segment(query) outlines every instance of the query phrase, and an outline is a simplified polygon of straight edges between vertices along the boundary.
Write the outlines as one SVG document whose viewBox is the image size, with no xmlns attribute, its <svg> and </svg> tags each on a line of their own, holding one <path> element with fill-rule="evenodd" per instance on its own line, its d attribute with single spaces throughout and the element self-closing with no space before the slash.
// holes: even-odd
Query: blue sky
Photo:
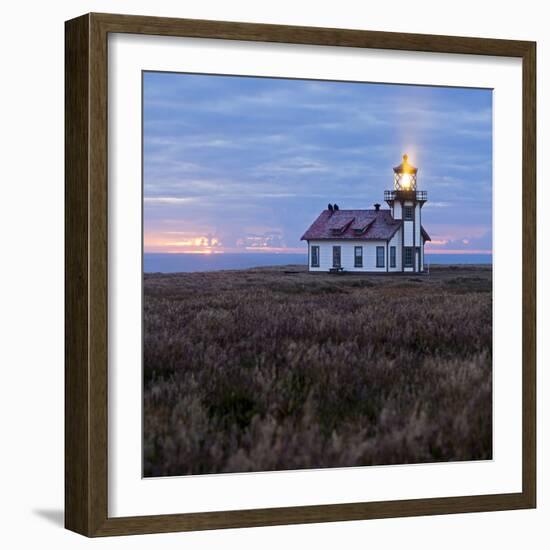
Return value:
<svg viewBox="0 0 550 550">
<path fill-rule="evenodd" d="M 262 251 L 301 252 L 306 248 L 300 237 L 329 201 L 343 208 L 372 208 L 373 202 L 383 203 L 383 191 L 393 187 L 392 167 L 400 163 L 402 155 L 408 152 L 411 162 L 418 167 L 418 188 L 428 190 L 428 201 L 423 208 L 423 224 L 433 240 L 429 248 L 434 252 L 490 252 L 492 248 L 492 94 L 490 90 L 454 88 L 147 72 L 144 76 L 144 239 L 146 252 L 236 252 Z"/>
</svg>

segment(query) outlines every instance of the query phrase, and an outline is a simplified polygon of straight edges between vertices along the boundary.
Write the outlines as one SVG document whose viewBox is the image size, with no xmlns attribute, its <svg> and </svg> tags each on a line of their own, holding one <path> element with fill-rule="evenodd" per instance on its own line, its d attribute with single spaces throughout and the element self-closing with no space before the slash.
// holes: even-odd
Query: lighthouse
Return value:
<svg viewBox="0 0 550 550">
<path fill-rule="evenodd" d="M 308 268 L 310 272 L 347 272 L 390 273 L 419 272 L 424 271 L 424 244 L 431 239 L 422 226 L 422 207 L 427 199 L 427 192 L 417 190 L 417 168 L 408 163 L 408 156 L 404 154 L 402 164 L 393 168 L 394 176 L 393 190 L 384 191 L 384 198 L 391 209 L 382 209 L 380 203 L 374 203 L 374 209 L 357 208 L 349 209 L 341 208 L 336 204 L 329 203 L 327 209 L 322 211 L 300 239 L 308 242 Z"/>
<path fill-rule="evenodd" d="M 417 190 L 417 177 L 418 169 L 408 162 L 408 154 L 403 154 L 402 163 L 393 168 L 393 190 L 386 190 L 383 197 L 390 207 L 392 217 L 396 220 L 400 220 L 402 225 L 402 240 L 401 244 L 402 270 L 406 272 L 424 272 L 424 245 L 427 235 L 422 227 L 422 208 L 427 200 L 427 191 Z"/>
</svg>

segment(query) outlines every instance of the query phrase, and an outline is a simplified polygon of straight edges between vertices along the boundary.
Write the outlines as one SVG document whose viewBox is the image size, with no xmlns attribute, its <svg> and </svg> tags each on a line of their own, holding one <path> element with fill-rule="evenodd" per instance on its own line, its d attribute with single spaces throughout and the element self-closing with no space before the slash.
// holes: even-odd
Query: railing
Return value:
<svg viewBox="0 0 550 550">
<path fill-rule="evenodd" d="M 416 200 L 419 201 L 427 201 L 427 191 L 423 190 L 424 191 L 416 191 Z"/>
<path fill-rule="evenodd" d="M 408 200 L 415 200 L 421 202 L 427 201 L 427 191 L 423 190 L 422 191 L 414 190 L 409 191 L 401 190 L 397 191 L 393 190 L 386 190 L 384 193 L 384 201 L 393 201 L 397 199 Z"/>
</svg>

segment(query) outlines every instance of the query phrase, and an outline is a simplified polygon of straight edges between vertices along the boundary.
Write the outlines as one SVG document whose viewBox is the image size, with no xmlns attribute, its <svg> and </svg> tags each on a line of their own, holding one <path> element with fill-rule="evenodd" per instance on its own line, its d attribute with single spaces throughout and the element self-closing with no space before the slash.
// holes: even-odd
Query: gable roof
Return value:
<svg viewBox="0 0 550 550">
<path fill-rule="evenodd" d="M 431 239 L 429 235 L 426 231 L 422 225 L 421 227 L 421 234 L 425 241 L 431 241 Z"/>
<path fill-rule="evenodd" d="M 328 239 L 382 240 L 389 240 L 401 226 L 401 220 L 394 220 L 389 210 L 339 210 L 332 212 L 328 210 L 324 210 L 313 223 L 300 239 L 303 240 Z"/>
<path fill-rule="evenodd" d="M 301 238 L 301 240 L 338 240 L 342 239 L 351 240 L 390 240 L 401 226 L 401 220 L 394 220 L 390 210 L 379 210 L 367 209 L 365 210 L 340 210 L 334 211 L 324 210 L 311 225 Z M 426 242 L 432 239 L 421 225 L 421 234 Z"/>
</svg>

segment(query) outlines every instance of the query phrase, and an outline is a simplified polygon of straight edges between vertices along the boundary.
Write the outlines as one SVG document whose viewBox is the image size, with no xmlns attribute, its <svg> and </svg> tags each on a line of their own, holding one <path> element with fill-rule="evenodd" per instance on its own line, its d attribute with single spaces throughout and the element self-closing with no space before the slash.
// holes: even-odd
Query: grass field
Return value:
<svg viewBox="0 0 550 550">
<path fill-rule="evenodd" d="M 290 266 L 236 271 L 144 275 L 144 475 L 154 476 L 488 459 L 492 458 L 492 271 L 490 266 L 433 266 L 430 275 L 393 276 L 308 274 L 303 267 Z"/>
</svg>

